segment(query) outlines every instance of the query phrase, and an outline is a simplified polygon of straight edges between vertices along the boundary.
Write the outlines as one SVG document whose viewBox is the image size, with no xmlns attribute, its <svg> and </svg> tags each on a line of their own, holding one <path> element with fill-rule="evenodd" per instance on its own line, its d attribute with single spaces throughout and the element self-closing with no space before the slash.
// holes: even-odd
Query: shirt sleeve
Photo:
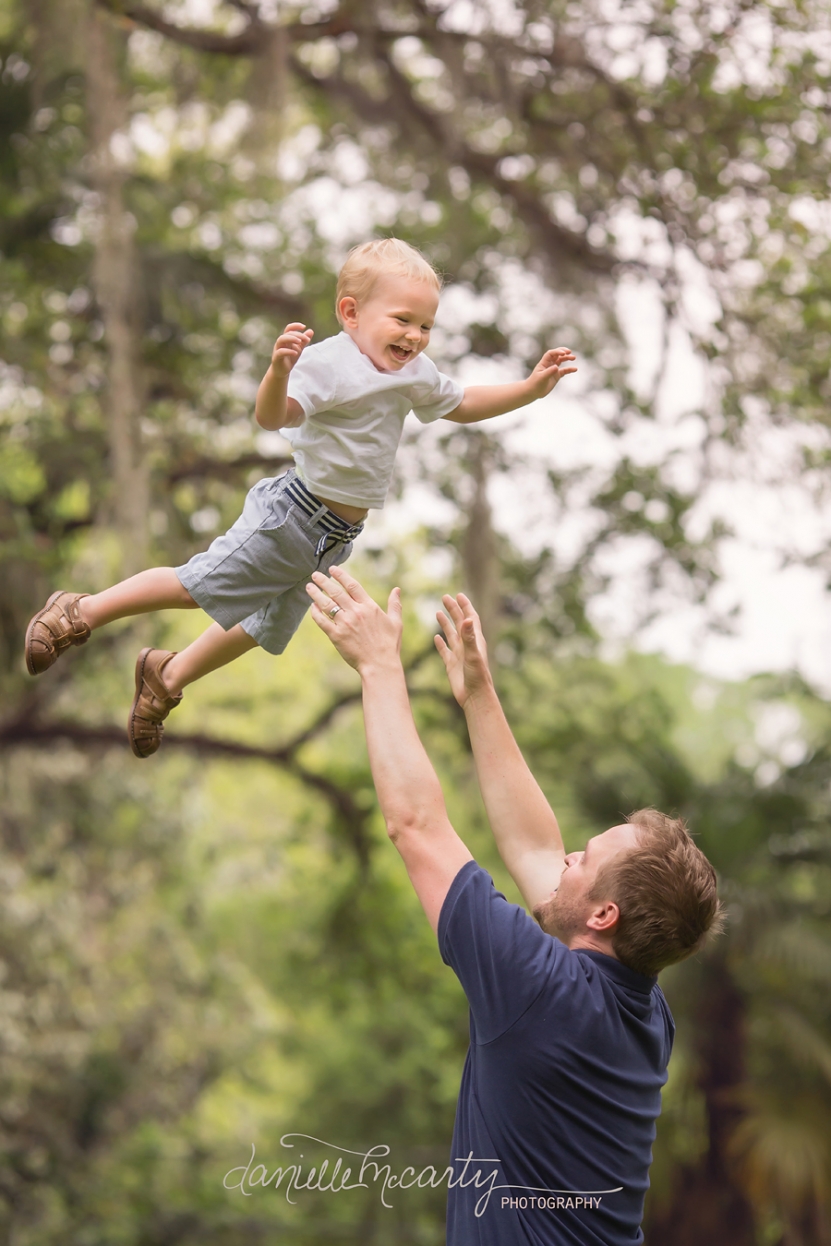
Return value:
<svg viewBox="0 0 831 1246">
<path fill-rule="evenodd" d="M 304 349 L 289 375 L 287 385 L 287 396 L 298 402 L 307 418 L 322 411 L 331 409 L 335 401 L 335 381 L 337 370 L 332 361 L 327 359 L 326 342 L 308 346 Z"/>
<path fill-rule="evenodd" d="M 510 1028 L 532 1005 L 558 968 L 558 960 L 567 954 L 565 946 L 556 939 L 544 933 L 533 919 L 519 906 L 508 902 L 504 895 L 496 890 L 489 874 L 473 860 L 463 866 L 454 880 L 442 907 L 438 930 L 439 947 L 443 960 L 454 970 L 465 992 L 474 1019 L 477 1041 L 486 1043 L 494 1040 Z"/>
<path fill-rule="evenodd" d="M 459 406 L 464 396 L 464 387 L 439 371 L 431 361 L 424 360 L 431 365 L 432 373 L 419 394 L 413 400 L 413 411 L 419 421 L 426 424 L 434 421 L 448 414 Z"/>
</svg>

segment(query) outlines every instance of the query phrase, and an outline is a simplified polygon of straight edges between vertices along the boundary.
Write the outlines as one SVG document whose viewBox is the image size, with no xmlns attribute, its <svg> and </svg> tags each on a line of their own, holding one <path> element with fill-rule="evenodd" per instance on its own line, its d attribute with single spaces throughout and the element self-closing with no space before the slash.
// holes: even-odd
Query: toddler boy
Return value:
<svg viewBox="0 0 831 1246">
<path fill-rule="evenodd" d="M 441 279 L 419 251 L 394 238 L 356 246 L 339 273 L 335 311 L 344 332 L 311 346 L 313 331 L 298 323 L 289 324 L 274 346 L 271 363 L 257 393 L 255 413 L 261 428 L 286 430 L 296 465 L 279 477 L 263 479 L 248 492 L 241 517 L 204 551 L 179 568 L 151 568 L 94 595 L 57 591 L 29 623 L 25 641 L 27 669 L 33 676 L 49 668 L 66 648 L 85 643 L 92 631 L 116 619 L 167 608 L 202 608 L 215 622 L 181 653 L 147 648 L 138 655 L 128 733 L 134 755 L 144 758 L 159 750 L 166 716 L 182 701 L 182 688 L 258 645 L 274 655 L 282 653 L 311 603 L 305 589 L 312 572 L 346 561 L 369 509 L 384 506 L 404 421 L 411 409 L 423 424 L 443 417 L 463 425 L 506 413 L 549 393 L 561 376 L 575 371 L 571 350 L 548 350 L 528 378 L 518 383 L 464 388 L 442 374 L 424 354 L 438 308 Z"/>
</svg>

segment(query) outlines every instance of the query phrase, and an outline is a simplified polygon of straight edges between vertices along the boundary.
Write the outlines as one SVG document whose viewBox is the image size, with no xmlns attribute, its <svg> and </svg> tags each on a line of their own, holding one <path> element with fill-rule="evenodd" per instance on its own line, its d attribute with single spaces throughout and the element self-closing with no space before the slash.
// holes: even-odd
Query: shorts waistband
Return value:
<svg viewBox="0 0 831 1246">
<path fill-rule="evenodd" d="M 351 541 L 363 531 L 364 523 L 350 524 L 332 511 L 313 494 L 296 475 L 286 486 L 285 492 L 304 512 L 307 516 L 327 533 L 345 542 Z"/>
</svg>

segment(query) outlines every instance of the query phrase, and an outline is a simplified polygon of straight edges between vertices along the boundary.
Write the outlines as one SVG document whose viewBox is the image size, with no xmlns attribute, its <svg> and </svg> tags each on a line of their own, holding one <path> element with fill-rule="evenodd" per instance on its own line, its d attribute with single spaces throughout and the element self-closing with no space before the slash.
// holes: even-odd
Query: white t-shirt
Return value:
<svg viewBox="0 0 831 1246">
<path fill-rule="evenodd" d="M 312 492 L 338 502 L 364 508 L 383 508 L 405 419 L 412 409 L 422 424 L 434 421 L 454 410 L 463 399 L 463 387 L 438 371 L 433 362 L 421 354 L 397 372 L 380 371 L 346 333 L 306 347 L 289 375 L 287 394 L 301 406 L 305 419 L 299 427 L 281 430 L 291 444 L 300 476 Z"/>
</svg>

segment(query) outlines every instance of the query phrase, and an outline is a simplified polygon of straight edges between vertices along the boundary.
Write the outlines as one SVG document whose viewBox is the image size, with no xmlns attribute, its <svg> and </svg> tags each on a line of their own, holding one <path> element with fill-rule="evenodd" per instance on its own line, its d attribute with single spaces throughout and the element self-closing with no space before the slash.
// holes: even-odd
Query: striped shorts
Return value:
<svg viewBox="0 0 831 1246">
<path fill-rule="evenodd" d="M 352 543 L 364 524 L 351 525 L 332 512 L 308 490 L 291 467 L 283 476 L 261 480 L 247 494 L 242 515 L 225 534 L 215 539 L 207 549 L 176 569 L 177 577 L 200 607 L 226 630 L 238 624 L 267 652 L 282 654 L 311 603 L 305 589 L 313 570 L 327 571 L 333 565 L 345 562 L 352 550 Z"/>
</svg>

